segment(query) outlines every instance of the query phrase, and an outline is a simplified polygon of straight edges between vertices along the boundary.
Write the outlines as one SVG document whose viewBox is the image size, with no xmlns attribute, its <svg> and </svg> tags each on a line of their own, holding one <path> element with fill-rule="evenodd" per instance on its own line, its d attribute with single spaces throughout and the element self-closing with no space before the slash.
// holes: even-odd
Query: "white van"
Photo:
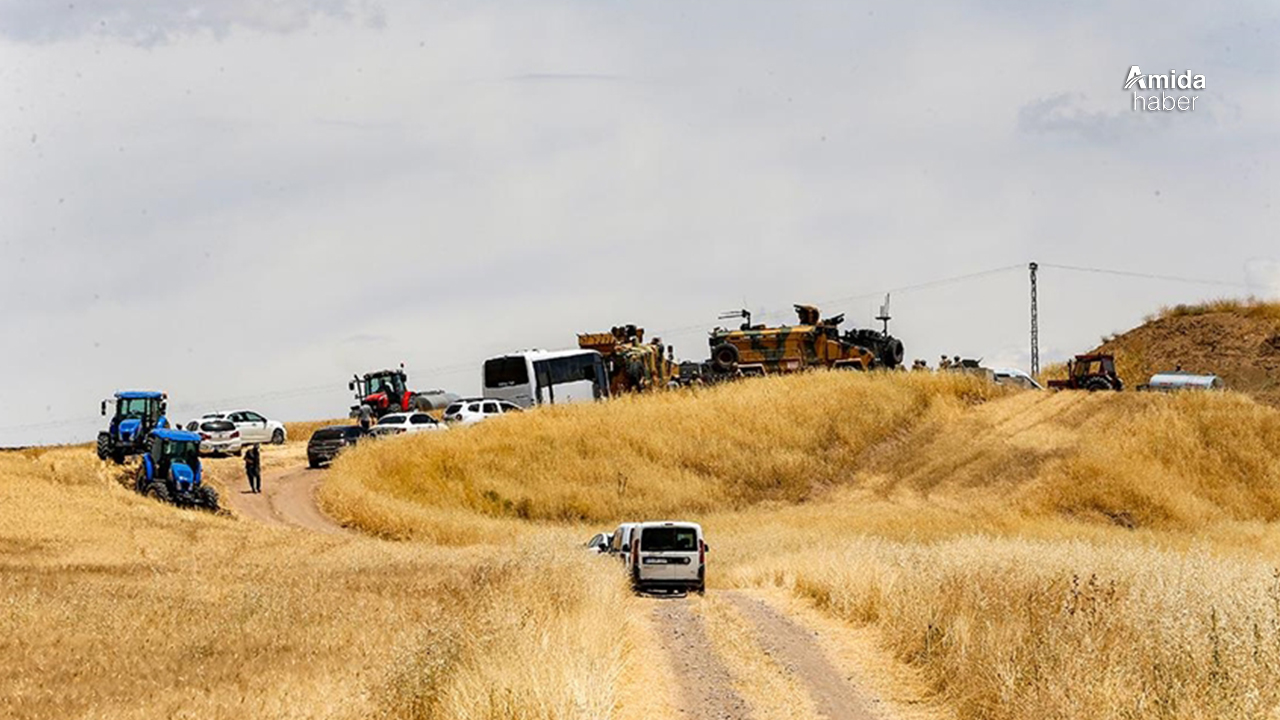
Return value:
<svg viewBox="0 0 1280 720">
<path fill-rule="evenodd" d="M 641 523 L 634 528 L 631 534 L 627 565 L 634 588 L 638 591 L 656 590 L 705 592 L 705 573 L 707 548 L 700 525 L 689 522 L 658 521 Z"/>
</svg>

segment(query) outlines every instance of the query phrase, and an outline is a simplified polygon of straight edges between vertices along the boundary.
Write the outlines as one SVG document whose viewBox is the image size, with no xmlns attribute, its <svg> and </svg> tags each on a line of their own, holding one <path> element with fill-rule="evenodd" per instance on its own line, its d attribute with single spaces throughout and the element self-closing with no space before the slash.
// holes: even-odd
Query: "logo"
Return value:
<svg viewBox="0 0 1280 720">
<path fill-rule="evenodd" d="M 1204 90 L 1206 86 L 1205 76 L 1201 74 L 1193 74 L 1189 69 L 1182 72 L 1171 70 L 1166 74 L 1143 74 L 1139 66 L 1135 65 L 1130 67 L 1122 89 L 1128 91 L 1133 90 L 1132 109 L 1136 111 L 1178 111 L 1183 112 L 1195 109 L 1195 104 L 1199 96 L 1168 94 L 1161 92 L 1148 95 L 1140 95 L 1137 91 L 1174 90 Z"/>
</svg>

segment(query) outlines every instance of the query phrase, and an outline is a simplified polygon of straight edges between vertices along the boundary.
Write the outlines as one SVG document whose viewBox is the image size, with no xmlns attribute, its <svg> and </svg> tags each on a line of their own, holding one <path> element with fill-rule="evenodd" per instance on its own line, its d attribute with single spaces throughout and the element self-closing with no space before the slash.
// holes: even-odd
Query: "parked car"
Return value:
<svg viewBox="0 0 1280 720">
<path fill-rule="evenodd" d="M 444 421 L 464 425 L 479 422 L 490 417 L 512 412 L 520 412 L 522 408 L 508 401 L 489 398 L 468 398 L 450 404 L 446 409 L 444 415 Z"/>
<path fill-rule="evenodd" d="M 612 536 L 608 533 L 597 533 L 586 543 L 584 547 L 595 550 L 600 553 L 604 553 L 608 551 Z"/>
<path fill-rule="evenodd" d="M 218 419 L 191 420 L 186 426 L 187 431 L 199 434 L 201 438 L 199 449 L 199 454 L 210 455 L 241 454 L 243 445 L 240 431 L 230 421 Z"/>
<path fill-rule="evenodd" d="M 1027 389 L 1042 390 L 1044 389 L 1034 378 L 1024 371 L 1016 368 L 995 368 L 992 370 L 994 377 L 994 383 L 1005 385 L 1011 385 Z"/>
<path fill-rule="evenodd" d="M 357 425 L 338 425 L 320 428 L 313 433 L 309 440 L 307 450 L 308 460 L 310 468 L 317 468 L 332 462 L 335 457 L 346 448 L 357 444 L 361 438 L 367 435 L 367 431 Z"/>
<path fill-rule="evenodd" d="M 221 419 L 231 421 L 240 432 L 243 444 L 258 444 L 262 443 L 283 444 L 287 439 L 287 432 L 283 423 L 279 421 L 269 420 L 257 412 L 250 410 L 233 410 L 209 413 L 205 414 L 201 419 Z"/>
<path fill-rule="evenodd" d="M 682 591 L 705 592 L 706 545 L 700 525 L 689 522 L 660 521 L 642 523 L 633 529 L 627 561 L 627 566 L 633 587 L 637 592 L 662 591 L 675 592 Z"/>
<path fill-rule="evenodd" d="M 392 413 L 385 415 L 371 428 L 370 432 L 374 437 L 429 431 L 437 431 L 448 430 L 447 426 L 441 423 L 425 412 L 409 412 L 405 413 Z"/>
<path fill-rule="evenodd" d="M 610 536 L 610 543 L 607 552 L 612 555 L 616 556 L 620 559 L 625 560 L 627 555 L 630 551 L 630 540 L 632 532 L 637 525 L 636 523 L 623 523 L 618 526 Z"/>
</svg>

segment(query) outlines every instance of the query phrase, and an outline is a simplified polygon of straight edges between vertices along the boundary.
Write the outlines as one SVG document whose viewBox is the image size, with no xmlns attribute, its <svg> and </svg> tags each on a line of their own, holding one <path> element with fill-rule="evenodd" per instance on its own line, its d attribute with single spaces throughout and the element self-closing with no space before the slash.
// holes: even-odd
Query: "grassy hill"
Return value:
<svg viewBox="0 0 1280 720">
<path fill-rule="evenodd" d="M 1185 394 L 1005 392 L 969 377 L 915 373 L 819 373 L 749 381 L 707 390 L 625 399 L 607 404 L 543 409 L 447 433 L 404 437 L 363 447 L 340 460 L 321 498 L 331 513 L 372 534 L 447 545 L 513 541 L 558 527 L 580 527 L 580 535 L 624 521 L 676 516 L 702 521 L 713 549 L 714 587 L 779 587 L 811 600 L 838 618 L 876 629 L 896 657 L 921 669 L 937 693 L 962 718 L 1263 717 L 1280 702 L 1280 588 L 1272 569 L 1280 559 L 1280 413 L 1239 393 Z"/>
<path fill-rule="evenodd" d="M 1172 370 L 1180 365 L 1187 372 L 1221 375 L 1229 387 L 1275 407 L 1280 407 L 1280 303 L 1251 300 L 1220 300 L 1196 305 L 1180 305 L 1164 309 L 1136 328 L 1106 340 L 1097 350 L 1115 354 L 1121 375 L 1131 386 L 1145 382 L 1153 373 Z"/>
</svg>

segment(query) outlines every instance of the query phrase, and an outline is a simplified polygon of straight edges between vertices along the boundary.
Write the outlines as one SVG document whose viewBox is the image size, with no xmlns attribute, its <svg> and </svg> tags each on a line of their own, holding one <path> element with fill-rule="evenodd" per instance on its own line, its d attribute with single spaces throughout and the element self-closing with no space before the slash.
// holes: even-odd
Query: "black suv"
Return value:
<svg viewBox="0 0 1280 720">
<path fill-rule="evenodd" d="M 367 431 L 357 425 L 341 425 L 326 427 L 316 430 L 309 439 L 307 451 L 310 468 L 316 468 L 329 463 L 346 447 L 357 443 L 361 437 L 367 435 Z"/>
</svg>

